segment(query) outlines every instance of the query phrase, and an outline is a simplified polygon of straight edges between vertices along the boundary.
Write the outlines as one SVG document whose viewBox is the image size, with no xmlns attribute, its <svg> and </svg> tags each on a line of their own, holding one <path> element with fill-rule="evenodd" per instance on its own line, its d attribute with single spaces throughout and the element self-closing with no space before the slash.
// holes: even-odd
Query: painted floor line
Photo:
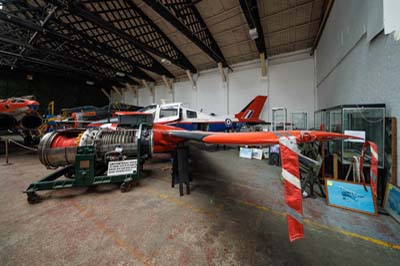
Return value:
<svg viewBox="0 0 400 266">
<path fill-rule="evenodd" d="M 352 232 L 337 228 L 319 223 L 312 221 L 309 219 L 303 219 L 304 223 L 307 224 L 320 228 L 327 230 L 345 235 L 351 237 L 356 238 L 375 244 L 382 246 L 387 247 L 398 250 L 400 250 L 400 245 L 398 245 L 388 242 L 377 239 L 371 237 L 365 236 Z M 244 205 L 248 206 L 253 207 L 264 212 L 267 212 L 272 213 L 279 216 L 286 216 L 286 213 L 280 211 L 274 210 L 268 207 L 256 204 L 251 202 L 242 201 L 234 200 Z"/>
<path fill-rule="evenodd" d="M 400 245 L 398 245 L 388 242 L 355 233 L 341 229 L 326 225 L 315 222 L 308 219 L 303 219 L 304 223 L 309 224 L 309 225 L 327 230 L 351 237 L 359 239 L 378 245 L 385 247 L 388 247 L 393 249 L 400 250 Z M 204 214 L 209 217 L 214 216 L 211 212 L 201 208 L 196 207 L 183 201 L 159 192 L 153 189 L 148 188 L 144 189 L 144 190 L 160 198 L 195 211 Z M 272 209 L 268 207 L 251 202 L 246 201 L 242 201 L 235 199 L 229 199 L 231 200 L 250 207 L 279 216 L 285 217 L 286 213 Z"/>
</svg>

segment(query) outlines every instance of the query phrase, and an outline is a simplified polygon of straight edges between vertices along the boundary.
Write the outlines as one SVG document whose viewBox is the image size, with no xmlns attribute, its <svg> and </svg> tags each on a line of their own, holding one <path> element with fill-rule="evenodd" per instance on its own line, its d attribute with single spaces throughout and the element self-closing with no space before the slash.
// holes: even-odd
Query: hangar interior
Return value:
<svg viewBox="0 0 400 266">
<path fill-rule="evenodd" d="M 360 265 L 397 265 L 400 258 L 400 174 L 398 156 L 397 118 L 400 114 L 400 35 L 399 2 L 393 0 L 50 0 L 0 0 L 0 265 Z"/>
</svg>

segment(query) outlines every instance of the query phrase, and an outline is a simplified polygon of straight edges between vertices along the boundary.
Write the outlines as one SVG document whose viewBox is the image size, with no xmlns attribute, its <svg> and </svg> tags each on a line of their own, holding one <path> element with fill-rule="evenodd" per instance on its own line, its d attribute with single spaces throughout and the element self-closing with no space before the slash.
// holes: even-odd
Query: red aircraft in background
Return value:
<svg viewBox="0 0 400 266">
<path fill-rule="evenodd" d="M 35 100 L 34 96 L 23 96 L 21 97 L 14 97 L 6 99 L 0 99 L 0 130 L 14 131 L 15 132 L 22 133 L 25 141 L 31 140 L 32 136 L 31 131 L 37 129 L 42 123 L 42 119 L 38 113 L 39 102 Z"/>
</svg>

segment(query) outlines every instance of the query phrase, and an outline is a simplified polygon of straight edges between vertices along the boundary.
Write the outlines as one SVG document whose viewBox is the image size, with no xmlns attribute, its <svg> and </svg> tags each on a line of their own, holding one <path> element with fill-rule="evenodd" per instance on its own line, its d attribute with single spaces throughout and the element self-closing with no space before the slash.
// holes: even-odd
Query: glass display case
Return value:
<svg viewBox="0 0 400 266">
<path fill-rule="evenodd" d="M 364 104 L 362 105 L 343 105 L 316 111 L 314 117 L 314 125 L 315 129 L 323 129 L 330 132 L 347 133 L 352 133 L 365 135 L 365 139 L 375 142 L 377 144 L 379 152 L 379 160 L 378 164 L 379 168 L 384 168 L 384 146 L 385 114 L 386 116 L 385 104 Z M 331 142 L 326 146 L 329 154 L 337 153 L 340 162 L 344 165 L 349 165 L 354 155 L 359 157 L 363 143 L 359 141 L 349 140 L 344 141 L 335 141 Z M 366 166 L 368 165 L 369 157 L 367 152 L 366 161 Z"/>
<path fill-rule="evenodd" d="M 287 124 L 287 109 L 283 107 L 275 107 L 277 108 L 272 108 L 272 129 L 273 131 L 280 130 L 286 130 Z"/>
<path fill-rule="evenodd" d="M 307 112 L 292 112 L 292 124 L 293 130 L 307 130 L 308 128 L 308 116 Z"/>
</svg>

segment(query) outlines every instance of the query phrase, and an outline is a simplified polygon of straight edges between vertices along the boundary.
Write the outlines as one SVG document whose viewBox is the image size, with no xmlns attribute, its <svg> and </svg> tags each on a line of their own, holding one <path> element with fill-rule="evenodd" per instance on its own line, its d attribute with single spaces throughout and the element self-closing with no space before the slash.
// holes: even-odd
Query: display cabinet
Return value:
<svg viewBox="0 0 400 266">
<path fill-rule="evenodd" d="M 385 114 L 386 116 L 385 104 L 364 104 L 360 105 L 342 105 L 316 111 L 314 117 L 314 126 L 316 130 L 320 129 L 332 132 L 365 135 L 365 139 L 375 142 L 379 151 L 379 158 L 378 165 L 380 168 L 384 168 L 384 160 Z M 326 146 L 329 154 L 337 153 L 340 162 L 344 165 L 348 165 L 351 163 L 353 156 L 360 156 L 360 154 L 363 142 L 355 140 L 347 140 L 343 141 L 335 141 L 331 142 Z M 367 153 L 366 160 L 366 166 L 368 165 L 369 157 Z"/>
<path fill-rule="evenodd" d="M 308 128 L 308 116 L 307 112 L 292 112 L 292 124 L 293 130 L 307 130 Z"/>
<path fill-rule="evenodd" d="M 276 108 L 272 108 L 272 129 L 273 131 L 280 130 L 286 130 L 287 124 L 287 109 L 283 107 L 274 107 Z"/>
</svg>

